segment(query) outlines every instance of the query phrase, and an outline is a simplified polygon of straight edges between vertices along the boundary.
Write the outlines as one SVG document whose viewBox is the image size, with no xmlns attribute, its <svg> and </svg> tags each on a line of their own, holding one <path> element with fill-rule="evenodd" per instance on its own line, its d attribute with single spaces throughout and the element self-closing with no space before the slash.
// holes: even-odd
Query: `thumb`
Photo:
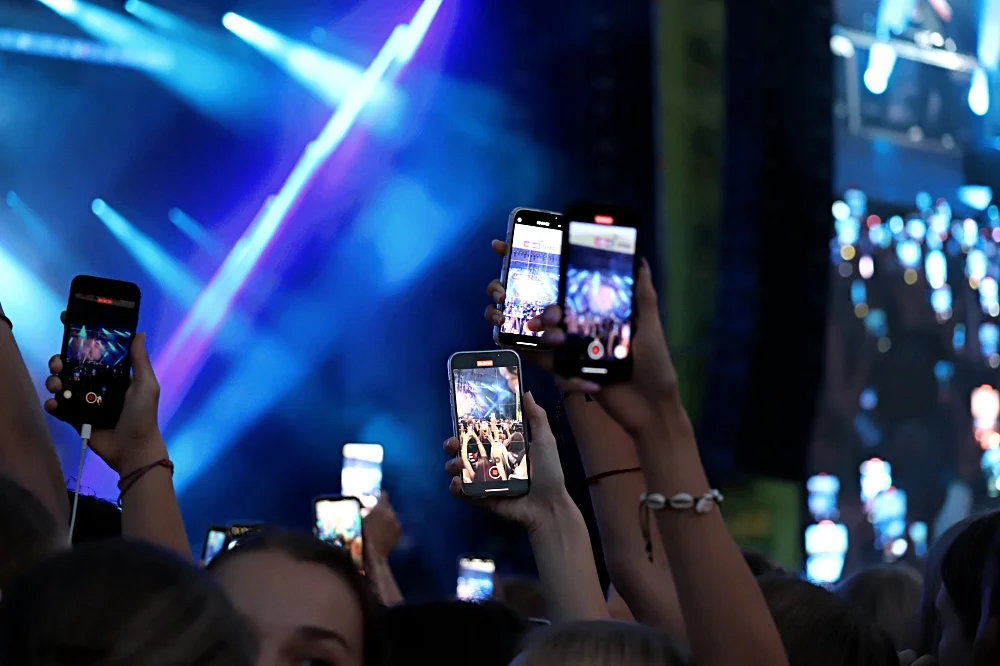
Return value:
<svg viewBox="0 0 1000 666">
<path fill-rule="evenodd" d="M 387 506 L 391 506 L 389 491 L 384 489 L 379 492 L 378 504 L 384 504 Z"/>
<path fill-rule="evenodd" d="M 540 432 L 549 429 L 547 415 L 544 409 L 537 404 L 530 391 L 524 394 L 524 411 L 527 419 L 533 432 Z"/>
<path fill-rule="evenodd" d="M 146 340 L 146 333 L 139 333 L 132 342 L 130 349 L 130 354 L 133 372 L 133 380 L 140 384 L 144 384 L 157 381 L 155 375 L 145 344 Z"/>
</svg>

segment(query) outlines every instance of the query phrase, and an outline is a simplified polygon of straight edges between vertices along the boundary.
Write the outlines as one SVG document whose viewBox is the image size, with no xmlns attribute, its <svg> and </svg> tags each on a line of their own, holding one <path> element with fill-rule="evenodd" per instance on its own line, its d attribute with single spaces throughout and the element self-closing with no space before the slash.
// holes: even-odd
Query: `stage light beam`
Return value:
<svg viewBox="0 0 1000 666">
<path fill-rule="evenodd" d="M 173 257 L 149 236 L 140 231 L 123 216 L 101 199 L 95 199 L 92 204 L 92 210 L 108 229 L 136 259 L 139 264 L 158 284 L 166 295 L 182 306 L 187 307 L 194 302 L 198 295 L 201 285 L 185 266 Z"/>
<path fill-rule="evenodd" d="M 231 12 L 224 15 L 222 20 L 224 27 L 271 60 L 318 98 L 332 107 L 336 107 L 358 82 L 364 74 L 362 67 L 306 44 L 293 40 L 240 15 Z M 375 108 L 390 101 L 391 90 L 384 84 L 380 84 L 369 103 Z"/>
<path fill-rule="evenodd" d="M 201 248 L 213 254 L 221 254 L 223 250 L 221 244 L 213 237 L 211 233 L 191 217 L 179 209 L 175 208 L 168 211 L 168 219 L 175 226 L 186 236 Z"/>
<path fill-rule="evenodd" d="M 307 189 L 312 179 L 341 143 L 380 83 L 400 56 L 412 48 L 413 35 L 409 33 L 411 25 L 398 25 L 363 75 L 351 89 L 317 138 L 309 144 L 285 183 L 254 224 L 248 228 L 199 297 L 158 358 L 157 367 L 164 368 L 160 380 L 166 402 L 161 405 L 161 418 L 166 422 L 175 412 L 207 354 L 210 344 L 234 301 L 291 211 Z M 441 5 L 441 0 L 425 0 L 415 16 L 425 23 L 429 12 L 432 19 Z"/>
</svg>

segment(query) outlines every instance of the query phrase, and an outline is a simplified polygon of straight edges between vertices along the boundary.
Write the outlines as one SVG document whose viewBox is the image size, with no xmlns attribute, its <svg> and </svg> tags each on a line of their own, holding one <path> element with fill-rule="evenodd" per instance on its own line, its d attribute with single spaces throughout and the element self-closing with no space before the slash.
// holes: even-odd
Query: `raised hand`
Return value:
<svg viewBox="0 0 1000 666">
<path fill-rule="evenodd" d="M 363 520 L 363 530 L 366 553 L 374 557 L 386 558 L 395 550 L 402 536 L 401 525 L 390 501 L 388 492 L 383 490 L 377 504 Z"/>
<path fill-rule="evenodd" d="M 592 393 L 610 415 L 632 434 L 654 420 L 664 402 L 677 396 L 677 376 L 669 354 L 659 316 L 657 296 L 648 264 L 643 260 L 636 276 L 636 300 L 635 333 L 632 347 L 633 361 L 633 375 L 629 382 L 600 387 L 579 378 L 568 378 L 563 385 L 567 392 Z M 541 315 L 528 322 L 528 329 L 543 332 L 542 339 L 554 347 L 565 343 L 566 336 L 561 327 L 562 313 L 558 304 L 547 308 Z"/>
<path fill-rule="evenodd" d="M 132 367 L 132 380 L 125 397 L 123 410 L 115 429 L 94 429 L 91 435 L 90 448 L 116 472 L 121 475 L 165 457 L 166 451 L 158 425 L 158 406 L 160 388 L 145 346 L 146 333 L 139 333 L 133 340 L 129 351 Z M 53 374 L 46 381 L 46 387 L 54 396 L 62 391 L 62 383 L 59 375 L 63 368 L 61 356 L 57 354 L 49 360 L 49 371 Z M 62 420 L 66 420 L 60 412 L 58 400 L 51 398 L 44 403 L 46 411 Z M 69 423 L 79 430 L 82 423 Z M 65 320 L 65 313 L 60 317 Z"/>
<path fill-rule="evenodd" d="M 548 525 L 556 510 L 568 497 L 556 443 L 544 410 L 535 402 L 530 392 L 524 395 L 524 412 L 529 423 L 532 435 L 528 456 L 531 485 L 529 494 L 520 497 L 471 500 L 477 504 L 482 505 L 501 517 L 521 524 L 531 533 Z M 449 489 L 454 496 L 464 499 L 468 499 L 462 492 L 462 471 L 465 466 L 461 457 L 461 443 L 453 436 L 444 442 L 444 450 L 450 457 L 445 467 L 447 473 L 452 477 Z"/>
</svg>

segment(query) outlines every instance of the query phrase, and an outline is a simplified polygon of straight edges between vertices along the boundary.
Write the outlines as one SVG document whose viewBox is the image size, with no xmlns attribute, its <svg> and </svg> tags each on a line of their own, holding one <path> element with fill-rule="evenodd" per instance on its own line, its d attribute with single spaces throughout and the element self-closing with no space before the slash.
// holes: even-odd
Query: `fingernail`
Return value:
<svg viewBox="0 0 1000 666">
<path fill-rule="evenodd" d="M 646 270 L 650 270 L 649 264 L 645 257 L 640 257 L 641 264 Z"/>
<path fill-rule="evenodd" d="M 525 398 L 534 401 L 534 399 L 531 391 L 529 389 L 529 391 L 525 393 Z"/>
<path fill-rule="evenodd" d="M 492 298 L 494 302 L 499 304 L 502 296 L 501 292 L 495 289 L 492 293 Z"/>
<path fill-rule="evenodd" d="M 590 382 L 584 382 L 582 385 L 582 389 L 587 393 L 597 393 L 600 389 L 600 385 Z"/>
</svg>

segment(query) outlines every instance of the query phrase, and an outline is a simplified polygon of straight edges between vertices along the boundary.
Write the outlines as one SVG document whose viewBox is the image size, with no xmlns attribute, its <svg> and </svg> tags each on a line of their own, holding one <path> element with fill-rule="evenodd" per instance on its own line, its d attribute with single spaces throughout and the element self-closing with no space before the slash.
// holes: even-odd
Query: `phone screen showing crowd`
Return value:
<svg viewBox="0 0 1000 666">
<path fill-rule="evenodd" d="M 526 329 L 527 322 L 540 314 L 548 306 L 557 302 L 558 296 L 562 233 L 560 229 L 519 223 L 514 226 L 504 305 L 504 320 L 500 333 L 533 337 L 542 334 Z"/>
<path fill-rule="evenodd" d="M 463 462 L 462 478 L 463 484 L 502 489 L 509 483 L 528 480 L 527 439 L 523 421 L 519 372 L 516 367 L 501 367 L 453 368 L 453 374 L 457 435 L 461 444 L 460 458 Z"/>
</svg>

